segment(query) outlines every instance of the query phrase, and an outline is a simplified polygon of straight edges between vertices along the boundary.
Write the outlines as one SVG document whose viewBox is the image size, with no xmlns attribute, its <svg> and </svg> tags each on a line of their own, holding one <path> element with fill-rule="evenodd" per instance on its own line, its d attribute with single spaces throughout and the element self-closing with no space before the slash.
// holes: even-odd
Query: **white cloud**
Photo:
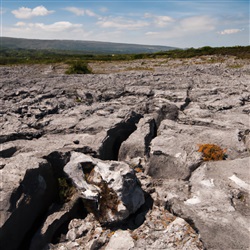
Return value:
<svg viewBox="0 0 250 250">
<path fill-rule="evenodd" d="M 14 25 L 16 26 L 19 27 L 23 27 L 27 24 L 24 22 L 18 22 Z"/>
<path fill-rule="evenodd" d="M 85 11 L 88 16 L 95 17 L 99 17 L 99 16 L 90 10 L 86 9 L 88 10 Z"/>
<path fill-rule="evenodd" d="M 18 22 L 14 25 L 17 27 L 28 30 L 34 30 L 34 32 L 40 30 L 42 30 L 48 32 L 59 32 L 69 30 L 73 31 L 71 30 L 77 29 L 82 27 L 82 24 L 74 24 L 69 22 L 63 21 L 59 22 L 56 22 L 52 24 L 47 25 L 43 23 L 30 23 Z"/>
<path fill-rule="evenodd" d="M 145 35 L 157 40 L 158 39 L 169 39 L 193 37 L 201 36 L 205 33 L 206 34 L 210 31 L 214 30 L 216 26 L 216 20 L 210 17 L 206 16 L 194 16 L 192 17 L 185 18 L 177 20 L 176 20 L 169 26 L 167 26 L 165 30 L 161 32 L 153 31 L 149 31 L 145 33 Z"/>
<path fill-rule="evenodd" d="M 199 32 L 206 31 L 210 31 L 215 29 L 215 20 L 212 18 L 208 16 L 192 16 L 194 17 L 185 18 L 180 21 L 180 29 L 181 29 L 186 32 L 186 31 L 190 32 L 191 31 L 197 32 L 198 30 Z"/>
<path fill-rule="evenodd" d="M 71 12 L 76 15 L 78 16 L 82 16 L 86 15 L 92 17 L 99 17 L 99 15 L 98 15 L 92 11 L 88 9 L 85 9 L 73 7 L 67 7 L 63 9 L 70 12 Z"/>
<path fill-rule="evenodd" d="M 153 19 L 153 24 L 158 27 L 164 27 L 175 21 L 172 17 L 168 16 L 156 16 L 149 13 L 145 13 L 144 16 L 145 18 L 149 18 Z"/>
<path fill-rule="evenodd" d="M 218 32 L 217 33 L 221 35 L 226 35 L 235 34 L 243 31 L 243 29 L 225 29 L 225 30 Z"/>
<path fill-rule="evenodd" d="M 83 16 L 85 14 L 85 10 L 80 8 L 72 7 L 67 7 L 63 9 L 73 13 L 74 14 L 78 16 Z"/>
<path fill-rule="evenodd" d="M 3 27 L 3 36 L 11 37 L 15 37 L 35 39 L 70 39 L 79 40 L 88 39 L 91 35 L 93 31 L 88 31 L 84 30 L 83 25 L 79 23 L 73 23 L 65 21 L 62 21 L 49 24 L 34 22 L 18 22 L 12 27 Z"/>
<path fill-rule="evenodd" d="M 158 32 L 153 32 L 149 31 L 151 32 L 147 32 L 144 34 L 148 36 L 155 35 L 161 34 Z"/>
<path fill-rule="evenodd" d="M 82 27 L 82 24 L 75 24 L 68 22 L 54 22 L 56 23 L 45 25 L 47 24 L 39 23 L 30 23 L 29 26 L 30 27 L 40 28 L 41 29 L 48 32 L 59 32 L 67 30 L 74 30 L 74 29 Z"/>
<path fill-rule="evenodd" d="M 41 29 L 48 32 L 59 32 L 67 30 L 73 30 L 73 29 L 82 27 L 82 24 L 73 24 L 69 22 L 63 21 L 59 22 L 56 22 L 52 24 L 48 25 L 46 25 L 42 23 L 29 24 L 30 27 L 40 28 Z"/>
<path fill-rule="evenodd" d="M 170 23 L 174 22 L 174 19 L 168 16 L 156 16 L 154 21 L 156 25 L 156 26 L 163 27 L 169 24 Z"/>
<path fill-rule="evenodd" d="M 47 10 L 44 6 L 38 6 L 33 9 L 24 7 L 22 7 L 17 10 L 13 10 L 12 13 L 16 18 L 21 19 L 29 19 L 33 17 L 40 16 L 45 16 L 50 14 L 54 12 L 55 11 L 51 11 Z"/>
<path fill-rule="evenodd" d="M 122 29 L 133 30 L 141 28 L 149 25 L 149 23 L 147 22 L 134 20 L 130 20 L 119 17 L 115 18 L 110 18 L 103 18 L 99 21 L 97 23 L 100 27 L 105 28 L 113 28 Z"/>
<path fill-rule="evenodd" d="M 144 16 L 146 18 L 151 18 L 155 15 L 153 15 L 149 13 L 145 13 Z"/>
</svg>

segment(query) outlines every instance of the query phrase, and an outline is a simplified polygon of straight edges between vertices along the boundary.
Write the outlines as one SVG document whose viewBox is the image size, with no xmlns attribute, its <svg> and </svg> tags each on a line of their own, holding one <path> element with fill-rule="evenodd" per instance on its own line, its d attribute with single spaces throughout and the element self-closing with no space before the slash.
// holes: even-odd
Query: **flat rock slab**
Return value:
<svg viewBox="0 0 250 250">
<path fill-rule="evenodd" d="M 156 178 L 162 178 L 162 177 L 170 179 L 188 179 L 192 172 L 194 170 L 200 165 L 202 158 L 202 154 L 198 153 L 199 145 L 208 144 L 212 144 L 219 145 L 223 150 L 225 148 L 228 159 L 234 159 L 239 157 L 248 155 L 247 147 L 243 141 L 239 140 L 238 136 L 239 130 L 227 128 L 222 129 L 200 126 L 196 125 L 180 124 L 176 122 L 168 120 L 164 120 L 158 130 L 159 134 L 157 137 L 152 140 L 150 148 L 151 148 L 148 171 L 150 175 Z"/>
<path fill-rule="evenodd" d="M 202 240 L 208 249 L 247 249 L 249 246 L 249 225 L 250 185 L 250 177 L 247 173 L 249 169 L 250 158 L 249 158 L 204 163 L 197 169 L 193 173 L 190 179 L 190 184 L 191 189 L 188 196 L 179 193 L 180 196 L 175 195 L 168 200 L 171 201 L 171 208 L 176 214 L 189 220 L 192 219 L 195 226 L 199 231 Z M 241 235 L 240 239 L 236 235 Z"/>
</svg>

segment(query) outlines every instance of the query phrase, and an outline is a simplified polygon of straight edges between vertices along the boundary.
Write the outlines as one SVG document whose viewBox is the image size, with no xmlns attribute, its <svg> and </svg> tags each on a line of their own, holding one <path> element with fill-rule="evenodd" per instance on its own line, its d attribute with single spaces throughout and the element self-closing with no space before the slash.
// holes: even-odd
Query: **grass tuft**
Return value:
<svg viewBox="0 0 250 250">
<path fill-rule="evenodd" d="M 68 74 L 91 74 L 92 72 L 91 68 L 90 68 L 86 62 L 80 61 L 76 61 L 72 63 L 69 68 L 65 73 Z"/>
</svg>

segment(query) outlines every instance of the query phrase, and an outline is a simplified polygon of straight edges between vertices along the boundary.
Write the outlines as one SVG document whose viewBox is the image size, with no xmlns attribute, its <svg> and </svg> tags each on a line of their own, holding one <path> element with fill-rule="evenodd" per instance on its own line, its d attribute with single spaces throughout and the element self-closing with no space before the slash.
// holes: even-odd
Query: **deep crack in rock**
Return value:
<svg viewBox="0 0 250 250">
<path fill-rule="evenodd" d="M 102 145 L 99 150 L 99 155 L 100 159 L 105 160 L 117 160 L 119 152 L 120 146 L 129 136 L 131 134 L 137 129 L 136 125 L 142 117 L 142 115 L 134 112 L 132 112 L 129 116 L 119 123 L 115 125 L 114 126 L 114 127 L 107 131 L 107 135 L 105 139 L 103 141 Z"/>
</svg>

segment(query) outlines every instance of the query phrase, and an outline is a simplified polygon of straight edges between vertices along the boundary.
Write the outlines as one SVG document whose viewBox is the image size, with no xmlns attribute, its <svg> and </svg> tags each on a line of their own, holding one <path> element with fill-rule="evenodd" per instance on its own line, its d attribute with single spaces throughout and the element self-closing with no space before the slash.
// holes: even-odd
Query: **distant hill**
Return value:
<svg viewBox="0 0 250 250">
<path fill-rule="evenodd" d="M 75 51 L 80 53 L 95 54 L 128 54 L 147 53 L 151 53 L 176 49 L 175 47 L 166 46 L 162 46 L 131 44 L 120 43 L 102 42 L 93 41 L 65 40 L 49 40 L 27 39 L 17 38 L 1 37 L 0 39 L 1 49 L 24 49 L 47 50 Z"/>
</svg>

